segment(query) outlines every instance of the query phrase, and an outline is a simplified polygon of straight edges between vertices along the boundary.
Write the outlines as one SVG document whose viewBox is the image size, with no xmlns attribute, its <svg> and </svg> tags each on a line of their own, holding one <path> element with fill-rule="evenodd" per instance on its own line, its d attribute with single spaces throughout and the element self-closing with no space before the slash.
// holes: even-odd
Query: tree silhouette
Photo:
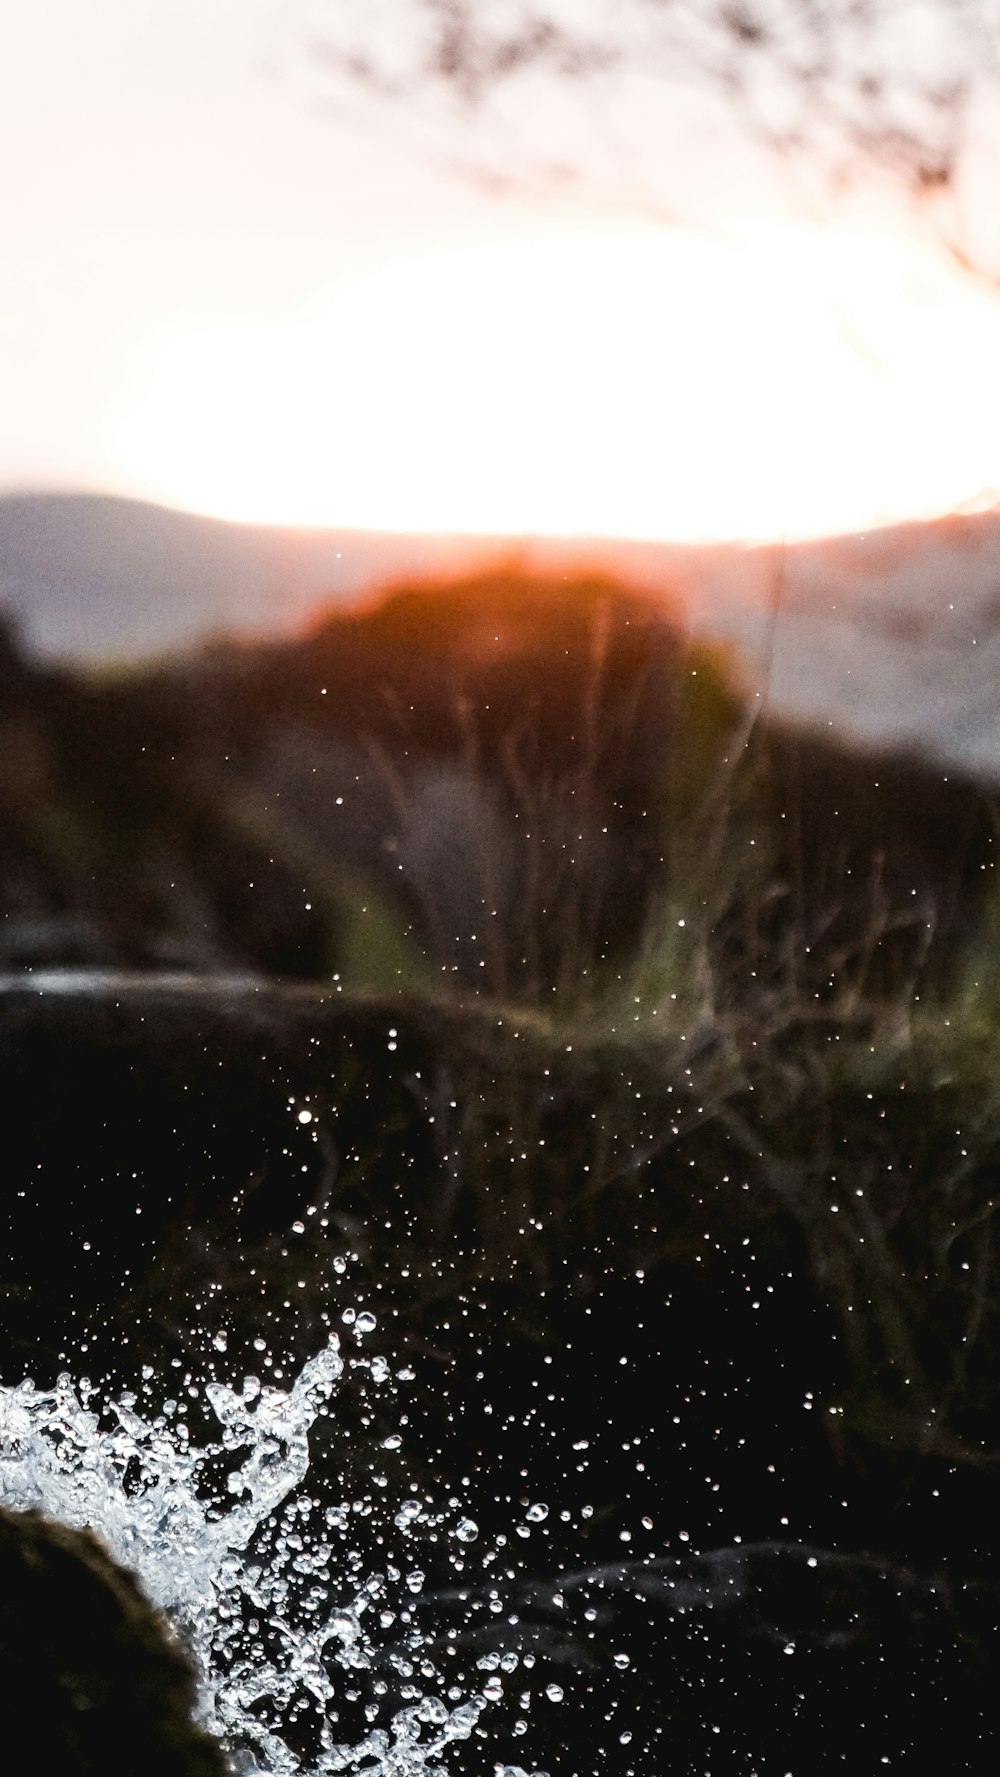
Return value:
<svg viewBox="0 0 1000 1777">
<path fill-rule="evenodd" d="M 335 74 L 363 84 L 383 99 L 451 104 L 468 120 L 488 107 L 516 105 L 529 134 L 542 119 L 555 91 L 594 106 L 595 128 L 628 129 L 626 79 L 634 74 L 662 84 L 662 118 L 669 131 L 681 88 L 694 83 L 724 102 L 750 137 L 780 156 L 810 161 L 836 189 L 861 178 L 886 178 L 917 200 L 954 200 L 964 179 L 970 144 L 985 116 L 985 99 L 1000 74 L 1000 9 L 993 0 L 536 0 L 377 0 L 362 10 L 344 0 L 326 0 L 320 10 L 326 32 L 313 48 Z M 536 170 L 578 173 L 580 166 L 555 162 L 544 150 L 532 156 Z M 964 251 L 952 216 L 944 229 L 959 252 Z"/>
</svg>

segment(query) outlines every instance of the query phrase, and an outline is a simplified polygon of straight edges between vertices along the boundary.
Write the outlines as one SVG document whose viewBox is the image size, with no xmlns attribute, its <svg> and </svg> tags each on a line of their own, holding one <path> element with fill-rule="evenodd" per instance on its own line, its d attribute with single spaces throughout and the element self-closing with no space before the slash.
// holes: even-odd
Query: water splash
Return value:
<svg viewBox="0 0 1000 1777">
<path fill-rule="evenodd" d="M 239 1390 L 213 1380 L 202 1391 L 214 1421 L 212 1436 L 191 1438 L 179 1402 L 165 1399 L 146 1416 L 131 1392 L 113 1400 L 64 1373 L 52 1390 L 37 1390 L 31 1381 L 0 1390 L 0 1499 L 17 1508 L 35 1507 L 74 1526 L 91 1525 L 117 1558 L 137 1571 L 154 1602 L 168 1613 L 196 1657 L 202 1677 L 203 1719 L 230 1747 L 236 1772 L 292 1777 L 363 1771 L 367 1777 L 447 1777 L 448 1750 L 471 1736 L 490 1700 L 487 1687 L 465 1696 L 436 1669 L 414 1631 L 398 1635 L 408 1613 L 390 1607 L 399 1588 L 418 1593 L 424 1576 L 404 1560 L 359 1579 L 337 1570 L 346 1528 L 358 1504 L 341 1500 L 325 1505 L 304 1490 L 310 1466 L 309 1432 L 332 1398 L 346 1365 L 335 1335 L 284 1391 L 248 1375 Z M 428 1524 L 442 1525 L 423 1500 L 411 1496 L 400 1501 L 393 1520 L 402 1544 Z M 356 1701 L 367 1674 L 366 1732 L 346 1744 L 336 1736 L 343 1693 Z M 445 1527 L 460 1560 L 477 1529 L 470 1519 L 458 1516 Z M 389 1376 L 384 1357 L 350 1359 L 376 1387 Z M 530 1777 L 518 1767 L 493 1767 L 500 1777 Z M 392 1624 L 395 1643 L 378 1633 Z"/>
</svg>

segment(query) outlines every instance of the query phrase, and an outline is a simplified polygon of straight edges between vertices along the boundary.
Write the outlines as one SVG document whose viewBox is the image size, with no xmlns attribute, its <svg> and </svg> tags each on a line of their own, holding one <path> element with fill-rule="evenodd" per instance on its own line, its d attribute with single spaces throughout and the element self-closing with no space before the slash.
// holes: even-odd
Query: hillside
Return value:
<svg viewBox="0 0 1000 1777">
<path fill-rule="evenodd" d="M 291 631 L 321 602 L 353 597 L 400 571 L 464 558 L 468 548 L 445 539 L 381 536 L 356 532 L 295 530 L 233 523 L 115 497 L 75 493 L 24 493 L 0 497 L 0 604 L 15 616 L 28 648 L 43 657 L 89 665 L 136 661 L 192 646 L 220 633 L 262 636 Z"/>
<path fill-rule="evenodd" d="M 554 992 L 564 1009 L 620 992 L 622 966 L 699 977 L 699 994 L 754 1002 L 778 991 L 790 968 L 823 992 L 830 966 L 899 976 L 914 963 L 933 924 L 945 959 L 952 939 L 978 927 L 991 882 L 991 799 L 971 777 L 937 772 L 897 749 L 865 754 L 783 723 L 740 689 L 728 659 L 684 632 L 663 604 L 601 575 L 530 574 L 510 567 L 441 583 L 400 583 L 366 606 L 322 611 L 299 636 L 222 644 L 105 679 L 40 668 L 10 637 L 0 658 L 0 711 L 6 770 L 0 792 L 0 945 L 10 967 L 59 963 L 256 970 L 308 979 L 338 977 L 354 988 L 425 987 L 429 979 L 541 1007 Z"/>
<path fill-rule="evenodd" d="M 672 617 L 702 639 L 728 647 L 745 689 L 779 718 L 818 734 L 833 735 L 872 752 L 898 751 L 990 784 L 1000 781 L 1000 711 L 994 691 L 1000 671 L 1000 519 L 988 512 L 851 537 L 775 547 L 697 546 L 603 540 L 512 539 L 290 530 L 228 523 L 127 500 L 80 494 L 23 494 L 0 498 L 0 602 L 14 615 L 27 648 L 42 658 L 89 665 L 141 662 L 227 634 L 259 639 L 300 633 L 320 608 L 362 602 L 402 577 L 441 581 L 502 561 L 545 574 L 605 572 L 621 584 L 662 600 Z"/>
</svg>

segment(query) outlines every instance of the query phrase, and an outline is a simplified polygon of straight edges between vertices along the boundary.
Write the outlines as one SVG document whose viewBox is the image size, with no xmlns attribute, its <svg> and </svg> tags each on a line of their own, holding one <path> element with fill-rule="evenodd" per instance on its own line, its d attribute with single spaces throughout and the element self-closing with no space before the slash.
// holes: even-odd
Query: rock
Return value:
<svg viewBox="0 0 1000 1777">
<path fill-rule="evenodd" d="M 116 1563 L 93 1532 L 70 1529 L 34 1511 L 16 1512 L 0 1507 L 0 1704 L 10 1737 L 18 1726 L 30 1747 L 29 1768 L 73 1777 L 224 1777 L 229 1768 L 222 1747 L 196 1723 L 197 1683 L 193 1664 L 130 1571 Z"/>
</svg>

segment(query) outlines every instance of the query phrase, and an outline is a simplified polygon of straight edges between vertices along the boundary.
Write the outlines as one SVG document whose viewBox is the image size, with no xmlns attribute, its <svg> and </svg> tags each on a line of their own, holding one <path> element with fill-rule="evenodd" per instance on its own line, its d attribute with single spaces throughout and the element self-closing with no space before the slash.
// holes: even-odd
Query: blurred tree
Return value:
<svg viewBox="0 0 1000 1777">
<path fill-rule="evenodd" d="M 952 206 L 943 224 L 950 245 L 967 257 L 966 216 L 959 230 L 957 204 L 971 149 L 983 146 L 1000 66 L 1000 6 L 996 0 L 374 0 L 361 10 L 352 0 L 324 0 L 319 13 L 328 29 L 313 47 L 330 69 L 388 100 L 412 101 L 416 92 L 463 107 L 468 117 L 492 106 L 511 117 L 512 107 L 545 146 L 536 158 L 536 169 L 572 175 L 582 170 L 571 145 L 568 163 L 558 164 L 558 125 L 548 137 L 536 126 L 558 113 L 558 98 L 570 90 L 591 104 L 592 133 L 627 135 L 631 76 L 660 85 L 664 148 L 677 152 L 675 113 L 693 84 L 727 109 L 757 143 L 818 170 L 834 190 L 863 176 L 887 178 L 914 198 Z"/>
</svg>

